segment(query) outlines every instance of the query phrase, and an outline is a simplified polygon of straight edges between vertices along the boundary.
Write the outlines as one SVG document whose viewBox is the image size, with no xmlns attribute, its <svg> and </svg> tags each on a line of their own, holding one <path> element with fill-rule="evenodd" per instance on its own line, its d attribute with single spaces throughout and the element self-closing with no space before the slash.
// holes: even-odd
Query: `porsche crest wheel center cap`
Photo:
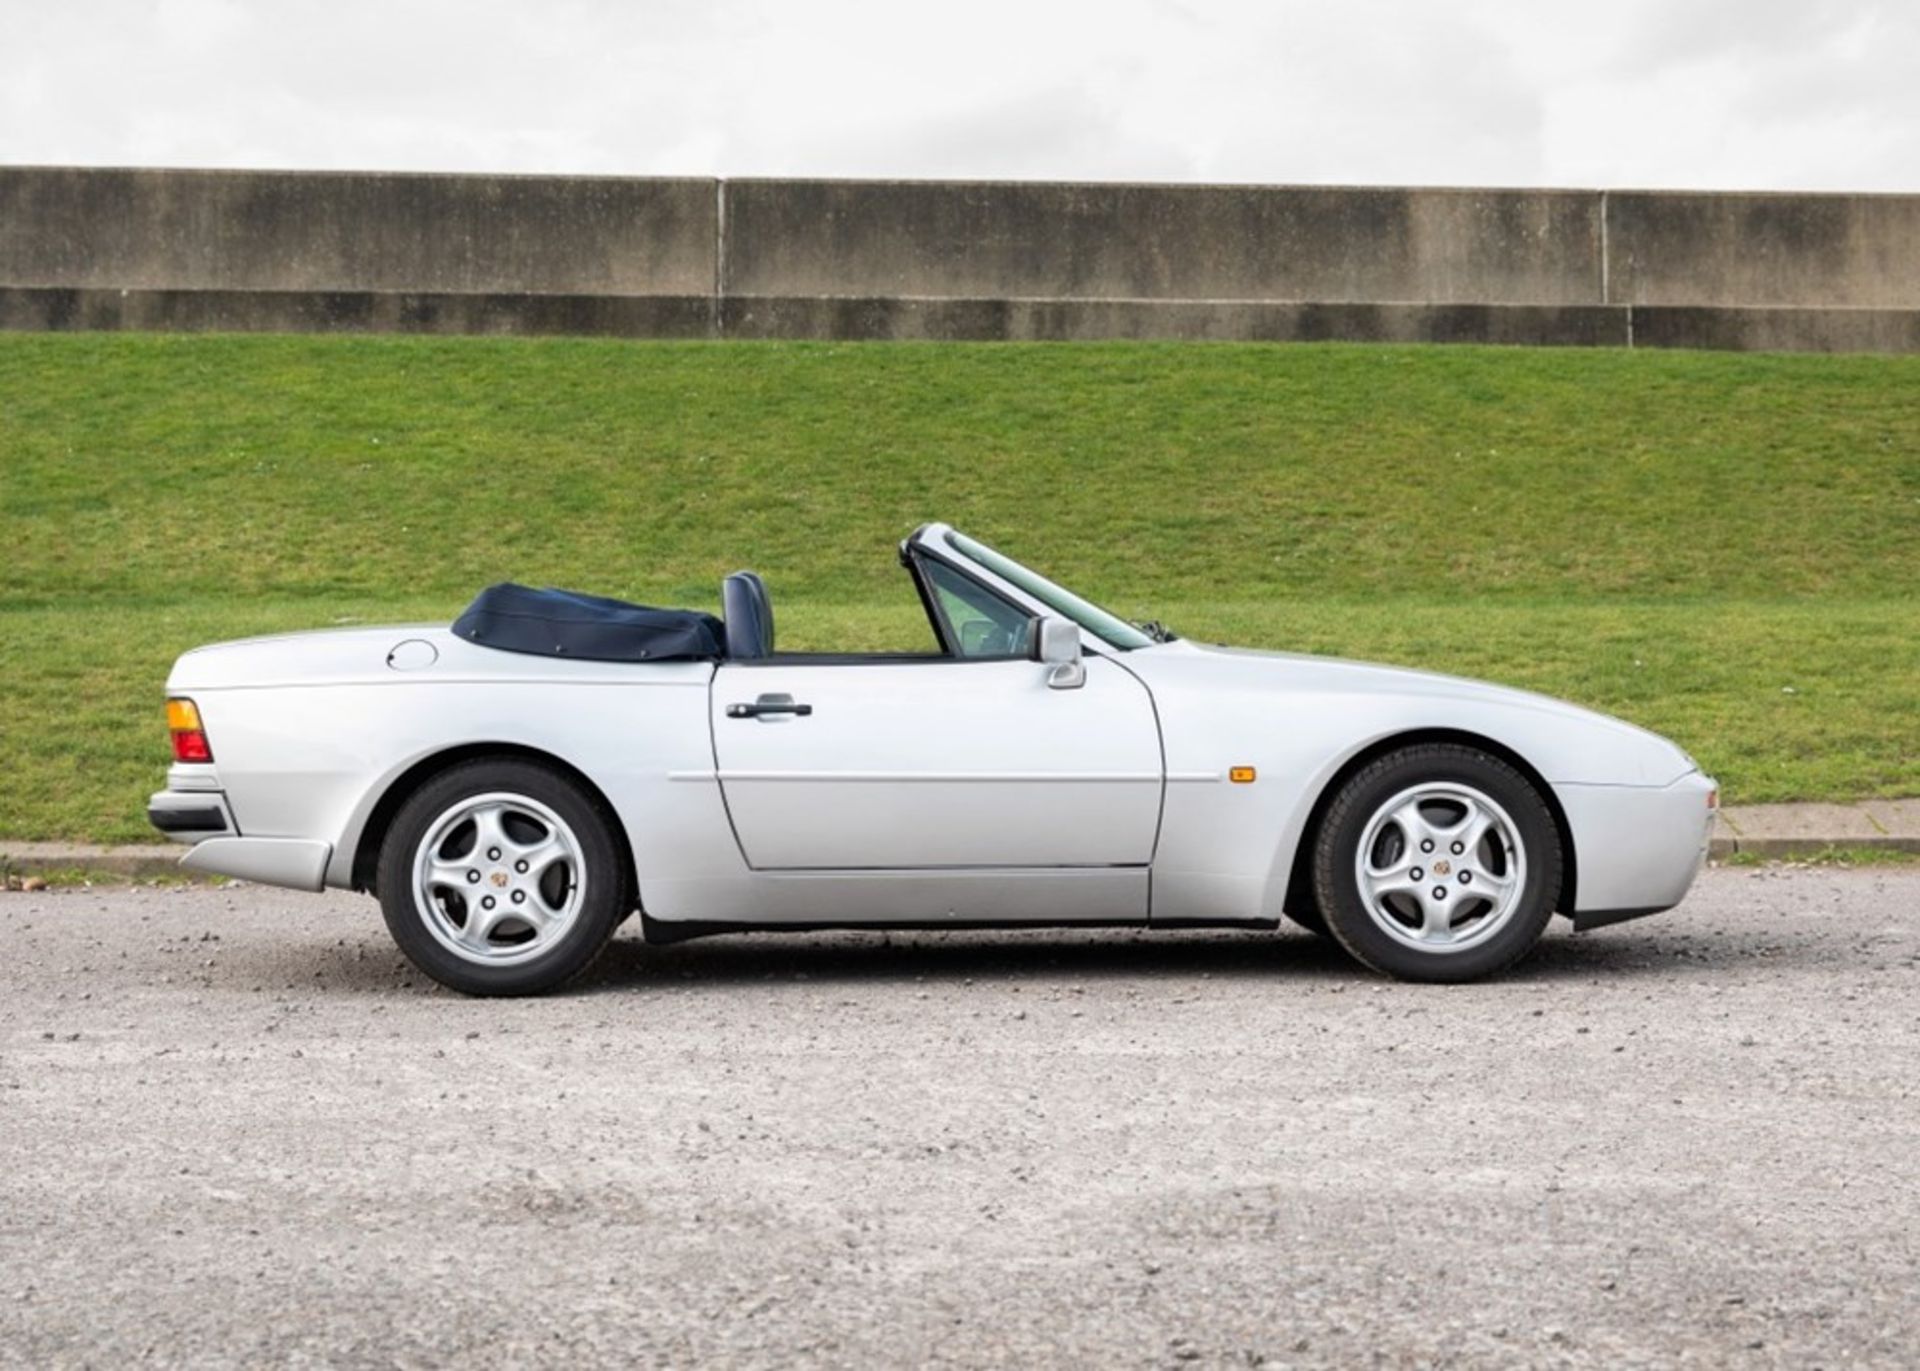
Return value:
<svg viewBox="0 0 1920 1371">
<path fill-rule="evenodd" d="M 492 884 L 497 888 L 505 889 L 511 880 L 508 874 L 504 869 L 499 869 L 492 872 L 489 878 Z"/>
<path fill-rule="evenodd" d="M 1437 875 L 1446 876 L 1451 870 L 1450 863 L 1444 860 L 1440 860 L 1433 863 L 1433 870 Z"/>
</svg>

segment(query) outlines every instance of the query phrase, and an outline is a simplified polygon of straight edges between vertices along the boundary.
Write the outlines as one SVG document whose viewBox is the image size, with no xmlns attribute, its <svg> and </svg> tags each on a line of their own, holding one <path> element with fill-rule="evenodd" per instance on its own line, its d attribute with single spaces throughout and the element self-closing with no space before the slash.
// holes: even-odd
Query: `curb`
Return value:
<svg viewBox="0 0 1920 1371">
<path fill-rule="evenodd" d="M 1849 836 L 1843 835 L 1776 837 L 1743 837 L 1717 832 L 1710 842 L 1709 855 L 1712 860 L 1723 860 L 1739 853 L 1765 860 L 1781 860 L 1819 856 L 1835 849 L 1920 854 L 1920 836 L 1900 835 Z"/>
<path fill-rule="evenodd" d="M 10 868 L 16 875 L 43 875 L 56 872 L 85 871 L 135 878 L 174 875 L 194 876 L 198 873 L 184 872 L 177 864 L 189 849 L 179 844 L 143 845 L 103 845 L 0 841 L 0 868 Z"/>
<path fill-rule="evenodd" d="M 1740 854 L 1768 860 L 1813 856 L 1835 848 L 1920 854 L 1920 799 L 1862 801 L 1854 804 L 1816 803 L 1723 807 L 1710 848 L 1712 857 L 1725 857 Z"/>
</svg>

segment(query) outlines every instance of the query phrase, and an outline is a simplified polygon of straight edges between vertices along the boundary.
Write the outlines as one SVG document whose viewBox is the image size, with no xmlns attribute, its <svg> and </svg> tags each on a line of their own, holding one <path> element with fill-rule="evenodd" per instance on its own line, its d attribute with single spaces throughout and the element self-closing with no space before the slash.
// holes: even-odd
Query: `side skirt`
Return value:
<svg viewBox="0 0 1920 1371">
<path fill-rule="evenodd" d="M 1664 912 L 1673 906 L 1667 905 L 1642 908 L 1577 911 L 1570 916 L 1577 933 Z"/>
<path fill-rule="evenodd" d="M 640 918 L 643 937 L 649 945 L 663 945 L 725 934 L 848 931 L 952 931 L 1117 928 L 1139 930 L 1228 928 L 1273 931 L 1279 927 L 1275 920 L 1198 920 L 1156 921 L 1147 926 L 1136 919 L 1092 919 L 1039 923 L 1027 920 L 915 920 L 887 923 L 864 921 L 826 921 L 790 923 L 656 920 L 642 912 Z"/>
</svg>

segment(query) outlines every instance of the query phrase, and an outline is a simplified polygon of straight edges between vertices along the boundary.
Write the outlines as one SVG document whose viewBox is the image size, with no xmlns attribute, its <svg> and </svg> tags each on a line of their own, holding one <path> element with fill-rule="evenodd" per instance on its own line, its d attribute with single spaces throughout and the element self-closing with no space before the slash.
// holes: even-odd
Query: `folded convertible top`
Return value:
<svg viewBox="0 0 1920 1371">
<path fill-rule="evenodd" d="M 502 583 L 484 589 L 451 627 L 455 634 L 481 646 L 507 651 L 599 661 L 630 662 L 720 658 L 724 653 L 724 624 L 714 616 L 700 611 L 656 608 L 572 592 Z"/>
</svg>

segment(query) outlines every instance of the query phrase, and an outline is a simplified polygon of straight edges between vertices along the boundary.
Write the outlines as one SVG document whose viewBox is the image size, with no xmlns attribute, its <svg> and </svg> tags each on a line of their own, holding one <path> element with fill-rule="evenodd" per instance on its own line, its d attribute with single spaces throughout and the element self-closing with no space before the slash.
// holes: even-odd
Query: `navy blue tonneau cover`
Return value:
<svg viewBox="0 0 1920 1371">
<path fill-rule="evenodd" d="M 723 655 L 724 627 L 717 617 L 700 611 L 655 608 L 579 593 L 502 583 L 485 588 L 452 626 L 453 633 L 482 646 L 516 652 L 599 661 L 630 662 L 719 658 Z"/>
</svg>

